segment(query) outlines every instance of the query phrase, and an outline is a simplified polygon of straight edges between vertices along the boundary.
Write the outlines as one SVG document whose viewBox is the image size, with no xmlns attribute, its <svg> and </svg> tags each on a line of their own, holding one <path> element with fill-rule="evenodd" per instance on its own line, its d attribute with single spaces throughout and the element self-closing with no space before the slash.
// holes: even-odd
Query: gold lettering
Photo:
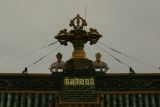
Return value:
<svg viewBox="0 0 160 107">
<path fill-rule="evenodd" d="M 69 79 L 66 77 L 64 80 L 64 85 L 69 85 Z"/>
<path fill-rule="evenodd" d="M 79 79 L 78 78 L 74 78 L 74 81 L 75 85 L 79 85 Z"/>
<path fill-rule="evenodd" d="M 90 85 L 90 80 L 89 79 L 85 79 L 85 85 Z"/>
<path fill-rule="evenodd" d="M 84 79 L 79 79 L 79 85 L 84 85 Z"/>
<path fill-rule="evenodd" d="M 64 85 L 69 86 L 85 86 L 83 85 L 87 86 L 91 86 L 95 85 L 95 79 L 93 77 L 89 78 L 76 78 L 78 77 L 70 78 L 72 77 L 68 78 L 70 77 L 65 77 L 64 80 Z"/>
<path fill-rule="evenodd" d="M 68 79 L 70 80 L 69 84 L 74 86 L 75 85 L 74 80 L 75 79 Z"/>
<path fill-rule="evenodd" d="M 90 83 L 88 84 L 93 85 L 95 84 L 95 81 L 93 77 L 91 78 L 90 79 Z"/>
</svg>

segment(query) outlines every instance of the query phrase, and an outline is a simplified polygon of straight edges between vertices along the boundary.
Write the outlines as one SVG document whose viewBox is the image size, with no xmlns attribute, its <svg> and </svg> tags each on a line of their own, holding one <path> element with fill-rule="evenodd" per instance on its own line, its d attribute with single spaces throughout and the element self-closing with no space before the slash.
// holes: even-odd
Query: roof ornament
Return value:
<svg viewBox="0 0 160 107">
<path fill-rule="evenodd" d="M 68 32 L 66 28 L 62 30 L 60 30 L 60 32 L 55 37 L 59 42 L 62 46 L 63 45 L 67 46 L 67 43 L 70 42 L 72 43 L 74 50 L 72 54 L 72 57 L 69 62 L 65 64 L 67 65 L 65 66 L 70 65 L 68 66 L 72 65 L 74 66 L 72 67 L 66 67 L 68 68 L 74 68 L 76 66 L 77 66 L 76 68 L 86 68 L 88 67 L 84 67 L 80 66 L 83 64 L 83 66 L 90 65 L 85 63 L 85 62 L 90 63 L 91 61 L 86 58 L 86 55 L 84 49 L 84 45 L 88 42 L 90 42 L 91 45 L 96 44 L 98 41 L 102 36 L 96 29 L 92 28 L 89 29 L 89 31 L 86 31 L 84 28 L 83 30 L 84 26 L 87 26 L 86 20 L 81 17 L 80 17 L 79 13 L 76 17 L 71 20 L 69 25 L 71 25 L 69 26 L 74 28 L 69 31 Z M 75 64 L 78 64 L 78 67 L 77 65 L 73 65 Z M 73 62 L 75 61 L 76 63 Z M 78 61 L 79 59 L 79 63 Z"/>
<path fill-rule="evenodd" d="M 61 29 L 57 36 L 54 37 L 59 41 L 61 45 L 63 45 L 67 46 L 67 42 L 71 42 L 73 44 L 74 50 L 72 56 L 72 58 L 84 58 L 86 57 L 85 53 L 83 49 L 84 48 L 84 44 L 88 42 L 89 41 L 91 45 L 96 44 L 97 42 L 102 36 L 96 29 L 92 28 L 89 29 L 89 32 L 88 32 L 82 28 L 85 26 L 87 26 L 86 20 L 81 17 L 80 17 L 79 13 L 76 17 L 71 20 L 69 25 L 74 28 L 68 32 L 66 28 L 62 30 Z"/>
<path fill-rule="evenodd" d="M 71 20 L 69 25 L 72 27 L 72 25 L 75 30 L 77 29 L 78 30 L 83 29 L 84 26 L 87 26 L 86 20 L 79 16 L 81 15 L 77 14 L 77 16 Z"/>
</svg>

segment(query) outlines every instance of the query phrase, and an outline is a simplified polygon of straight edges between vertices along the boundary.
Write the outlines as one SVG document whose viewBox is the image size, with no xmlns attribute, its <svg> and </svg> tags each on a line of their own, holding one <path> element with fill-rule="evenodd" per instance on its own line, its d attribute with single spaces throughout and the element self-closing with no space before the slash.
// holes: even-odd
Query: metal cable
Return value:
<svg viewBox="0 0 160 107">
<path fill-rule="evenodd" d="M 0 65 L 0 66 L 8 64 L 20 59 L 24 57 L 28 56 L 37 52 L 38 51 L 48 47 L 57 43 L 59 41 L 55 41 L 55 42 L 49 44 L 41 47 L 32 51 L 19 56 L 5 62 L 1 64 Z"/>
<path fill-rule="evenodd" d="M 113 58 L 120 63 L 130 68 L 132 67 L 130 66 L 128 66 L 130 65 L 123 62 L 116 57 L 111 54 L 101 47 L 97 45 L 96 45 L 98 48 L 102 50 Z"/>
<path fill-rule="evenodd" d="M 126 57 L 138 62 L 144 65 L 148 66 L 157 70 L 157 69 L 160 70 L 160 69 L 152 65 L 138 59 L 128 55 L 124 53 L 112 48 L 105 44 L 100 42 L 97 42 L 100 44 L 105 47 L 106 47 L 115 52 L 124 56 L 126 56 Z"/>
<path fill-rule="evenodd" d="M 39 62 L 49 55 L 55 51 L 62 46 L 60 45 L 54 49 L 53 50 L 49 52 L 45 55 L 41 57 L 33 63 L 31 65 L 27 66 L 27 68 L 31 67 Z"/>
</svg>

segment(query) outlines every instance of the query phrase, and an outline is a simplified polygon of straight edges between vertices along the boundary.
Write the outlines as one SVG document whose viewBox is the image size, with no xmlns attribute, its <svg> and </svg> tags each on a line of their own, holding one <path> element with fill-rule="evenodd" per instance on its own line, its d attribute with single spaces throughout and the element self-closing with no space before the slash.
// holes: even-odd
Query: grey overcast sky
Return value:
<svg viewBox="0 0 160 107">
<path fill-rule="evenodd" d="M 152 65 L 156 68 L 156 67 L 160 66 L 160 6 L 160 0 L 0 0 L 0 73 L 7 73 L 11 72 L 20 73 L 24 67 L 29 65 L 59 45 L 51 46 L 43 50 L 38 51 L 35 53 L 9 63 L 4 64 L 4 63 L 24 54 L 29 53 L 33 51 L 54 41 L 57 41 L 53 38 L 60 30 L 65 28 L 69 29 L 69 21 L 79 13 L 83 17 L 85 17 L 85 5 L 87 8 L 86 18 L 88 25 L 85 30 L 87 30 L 91 27 L 96 28 L 104 37 L 99 41 L 104 43 L 115 49 L 116 49 L 136 58 Z M 51 54 L 43 60 L 35 65 L 29 68 L 29 73 L 49 73 L 48 67 L 55 59 L 55 54 L 59 52 L 63 53 L 63 57 L 64 61 L 68 60 L 71 56 L 72 50 L 73 49 L 71 44 L 69 44 L 68 47 L 62 46 L 56 51 Z M 101 50 L 95 46 L 91 46 L 87 44 L 85 47 L 86 52 L 89 59 L 95 60 L 94 56 L 96 52 L 102 52 L 102 58 L 110 67 L 109 73 L 128 73 L 128 68 L 114 60 L 114 59 Z M 160 71 L 137 62 L 129 59 L 123 56 L 111 51 L 106 48 L 106 50 L 124 62 L 127 63 L 135 69 L 137 73 L 156 73 L 160 72 Z"/>
</svg>

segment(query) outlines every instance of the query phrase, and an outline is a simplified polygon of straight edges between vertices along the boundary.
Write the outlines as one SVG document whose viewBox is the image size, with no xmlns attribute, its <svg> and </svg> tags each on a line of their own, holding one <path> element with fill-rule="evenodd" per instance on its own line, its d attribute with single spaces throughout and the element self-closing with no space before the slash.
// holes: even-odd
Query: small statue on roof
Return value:
<svg viewBox="0 0 160 107">
<path fill-rule="evenodd" d="M 54 72 L 58 72 L 58 69 L 64 69 L 65 63 L 66 62 L 62 61 L 62 56 L 64 56 L 60 53 L 56 53 L 58 54 L 56 55 L 57 61 L 52 63 L 49 69 L 52 73 Z"/>
<path fill-rule="evenodd" d="M 97 54 L 96 52 L 95 58 L 96 56 L 96 61 L 93 62 L 93 65 L 95 69 L 98 68 L 96 69 L 100 69 L 100 71 L 104 71 L 107 72 L 109 68 L 107 64 L 105 62 L 101 61 L 101 57 L 102 55 L 98 52 Z M 106 70 L 103 70 L 104 69 Z"/>
</svg>

